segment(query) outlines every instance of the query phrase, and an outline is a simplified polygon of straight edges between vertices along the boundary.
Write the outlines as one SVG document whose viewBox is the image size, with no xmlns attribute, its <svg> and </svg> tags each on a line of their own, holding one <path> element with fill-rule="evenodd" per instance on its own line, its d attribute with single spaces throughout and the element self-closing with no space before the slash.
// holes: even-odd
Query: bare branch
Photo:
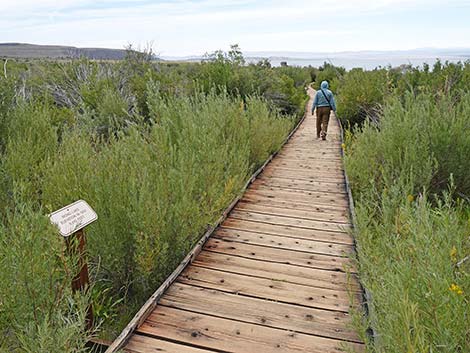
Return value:
<svg viewBox="0 0 470 353">
<path fill-rule="evenodd" d="M 7 79 L 8 78 L 7 73 L 7 66 L 8 58 L 6 58 L 4 64 L 4 77 Z"/>
<path fill-rule="evenodd" d="M 457 267 L 459 267 L 464 263 L 469 260 L 470 260 L 470 255 L 468 256 L 467 256 L 461 260 L 457 263 Z"/>
</svg>

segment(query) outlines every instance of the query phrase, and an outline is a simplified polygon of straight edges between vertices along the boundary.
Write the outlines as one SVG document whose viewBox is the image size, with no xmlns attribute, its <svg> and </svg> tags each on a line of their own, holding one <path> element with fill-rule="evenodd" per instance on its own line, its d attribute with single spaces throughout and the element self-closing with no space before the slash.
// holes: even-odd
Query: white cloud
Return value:
<svg viewBox="0 0 470 353">
<path fill-rule="evenodd" d="M 425 33 L 422 39 L 412 35 L 400 40 L 406 34 L 395 28 L 390 28 L 390 33 L 381 33 L 374 29 L 365 32 L 360 28 L 349 28 L 348 20 L 358 19 L 367 14 L 399 14 L 414 8 L 442 7 L 440 0 L 292 0 L 288 2 L 282 0 L 266 1 L 244 0 L 160 1 L 138 0 L 0 0 L 0 41 L 13 41 L 91 46 L 122 47 L 129 43 L 144 44 L 149 41 L 155 41 L 156 50 L 167 55 L 179 55 L 196 54 L 221 48 L 227 48 L 230 43 L 239 43 L 245 50 L 298 50 L 314 44 L 305 40 L 315 38 L 315 45 L 326 51 L 334 50 L 377 49 L 381 46 L 413 45 L 407 41 L 418 43 L 433 43 L 433 38 Z M 445 7 L 469 5 L 467 0 L 448 0 Z M 459 33 L 451 36 L 456 43 L 462 41 Z M 442 37 L 437 34 L 435 42 Z"/>
</svg>

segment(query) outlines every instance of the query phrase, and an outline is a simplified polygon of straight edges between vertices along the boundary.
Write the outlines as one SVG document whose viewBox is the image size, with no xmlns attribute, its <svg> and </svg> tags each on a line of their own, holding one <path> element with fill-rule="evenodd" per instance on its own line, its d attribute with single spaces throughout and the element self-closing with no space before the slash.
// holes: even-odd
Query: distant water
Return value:
<svg viewBox="0 0 470 353">
<path fill-rule="evenodd" d="M 326 62 L 334 64 L 336 66 L 340 66 L 344 67 L 348 70 L 359 67 L 370 70 L 379 67 L 386 67 L 388 66 L 397 67 L 404 64 L 409 64 L 422 67 L 423 63 L 426 63 L 432 66 L 437 61 L 437 57 L 410 57 L 404 56 L 382 57 L 372 57 L 368 56 L 362 57 L 357 56 L 353 57 L 319 57 L 310 59 L 294 58 L 270 58 L 271 65 L 276 66 L 280 66 L 281 62 L 286 62 L 290 66 L 309 66 L 318 67 L 322 65 Z M 470 60 L 470 56 L 447 56 L 443 57 L 440 57 L 441 62 L 449 61 L 450 62 L 463 62 Z M 259 59 L 250 58 L 249 62 L 257 62 Z"/>
</svg>

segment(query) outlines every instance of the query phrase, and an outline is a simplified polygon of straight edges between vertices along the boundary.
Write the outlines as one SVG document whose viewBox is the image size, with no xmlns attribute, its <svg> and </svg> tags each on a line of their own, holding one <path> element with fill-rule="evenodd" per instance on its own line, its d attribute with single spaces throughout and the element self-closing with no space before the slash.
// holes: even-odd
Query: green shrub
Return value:
<svg viewBox="0 0 470 353">
<path fill-rule="evenodd" d="M 6 79 L 0 75 L 0 138 L 0 154 L 5 146 L 7 133 L 8 115 L 11 109 L 13 108 L 15 99 L 15 84 L 14 79 Z"/>
<path fill-rule="evenodd" d="M 47 107 L 40 104 L 31 104 L 23 103 L 8 115 L 8 123 L 5 134 L 5 152 L 0 165 L 2 190 L 0 199 L 6 208 L 2 208 L 2 212 L 10 207 L 14 207 L 12 190 L 19 189 L 22 198 L 26 202 L 39 205 L 41 200 L 41 184 L 46 163 L 55 153 L 58 142 L 57 128 L 53 124 L 53 116 Z"/>
<path fill-rule="evenodd" d="M 359 272 L 364 285 L 370 290 L 373 300 L 371 304 L 375 315 L 374 327 L 378 335 L 374 346 L 369 347 L 371 352 L 397 353 L 406 352 L 467 352 L 470 348 L 470 341 L 468 337 L 468 328 L 470 281 L 470 266 L 459 267 L 455 264 L 470 252 L 469 225 L 462 213 L 462 209 L 455 208 L 450 199 L 434 208 L 424 196 L 413 202 L 406 194 L 406 190 L 395 183 L 381 193 L 381 199 L 372 193 L 369 197 L 362 197 L 356 208 L 358 223 L 356 238 L 360 245 L 359 259 Z"/>
<path fill-rule="evenodd" d="M 361 125 L 366 119 L 368 115 L 374 115 L 374 109 L 380 108 L 384 101 L 388 88 L 387 71 L 383 69 L 366 72 L 361 69 L 353 69 L 345 75 L 338 92 L 338 114 L 343 122 L 349 126 L 354 126 Z"/>
<path fill-rule="evenodd" d="M 470 167 L 469 161 L 466 157 L 470 151 L 470 140 L 466 132 L 470 125 L 468 118 L 470 111 L 470 95 L 466 93 L 456 105 L 451 98 L 443 98 L 436 103 L 434 97 L 427 95 L 420 95 L 416 98 L 410 93 L 403 103 L 397 98 L 391 99 L 385 107 L 378 127 L 367 124 L 362 128 L 362 133 L 355 135 L 347 158 L 352 185 L 359 195 L 370 186 L 381 190 L 389 183 L 396 179 L 404 176 L 408 179 L 412 194 L 425 189 L 438 194 L 447 188 L 452 177 L 455 184 L 456 192 L 466 195 L 470 195 L 470 186 L 467 171 Z"/>
<path fill-rule="evenodd" d="M 336 92 L 344 75 L 346 74 L 345 68 L 341 67 L 337 67 L 329 63 L 325 62 L 323 66 L 319 67 L 317 73 L 316 71 L 315 83 L 313 86 L 316 90 L 320 89 L 320 85 L 322 81 L 327 81 L 331 90 Z"/>
<path fill-rule="evenodd" d="M 470 253 L 468 206 L 467 196 L 470 190 L 466 171 L 470 167 L 467 156 L 469 152 L 470 142 L 466 133 L 469 126 L 469 94 L 463 94 L 457 104 L 452 97 L 444 97 L 437 100 L 433 94 L 409 94 L 388 99 L 378 125 L 365 124 L 360 130 L 347 134 L 346 154 L 346 168 L 351 181 L 357 212 L 357 227 L 355 235 L 359 245 L 358 262 L 360 277 L 372 294 L 373 325 L 378 335 L 370 350 L 374 352 L 464 352 L 470 349 L 467 320 L 469 316 L 470 268 L 469 263 L 456 264 Z"/>
<path fill-rule="evenodd" d="M 0 265 L 2 269 L 0 273 L 0 351 L 39 353 L 84 352 L 84 345 L 88 335 L 84 332 L 85 314 L 88 297 L 71 293 L 71 279 L 78 269 L 76 259 L 65 256 L 64 241 L 40 210 L 34 212 L 32 207 L 17 200 L 15 210 L 8 211 L 0 228 Z"/>
</svg>

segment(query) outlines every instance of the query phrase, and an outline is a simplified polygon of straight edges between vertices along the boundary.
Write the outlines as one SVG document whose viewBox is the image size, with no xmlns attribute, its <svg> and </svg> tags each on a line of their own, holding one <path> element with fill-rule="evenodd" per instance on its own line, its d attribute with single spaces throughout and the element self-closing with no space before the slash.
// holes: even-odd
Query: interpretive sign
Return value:
<svg viewBox="0 0 470 353">
<path fill-rule="evenodd" d="M 60 234 L 65 237 L 67 237 L 88 225 L 97 219 L 97 215 L 95 211 L 90 207 L 88 203 L 82 200 L 79 200 L 54 212 L 50 214 L 50 219 L 52 223 L 58 226 Z"/>
</svg>

